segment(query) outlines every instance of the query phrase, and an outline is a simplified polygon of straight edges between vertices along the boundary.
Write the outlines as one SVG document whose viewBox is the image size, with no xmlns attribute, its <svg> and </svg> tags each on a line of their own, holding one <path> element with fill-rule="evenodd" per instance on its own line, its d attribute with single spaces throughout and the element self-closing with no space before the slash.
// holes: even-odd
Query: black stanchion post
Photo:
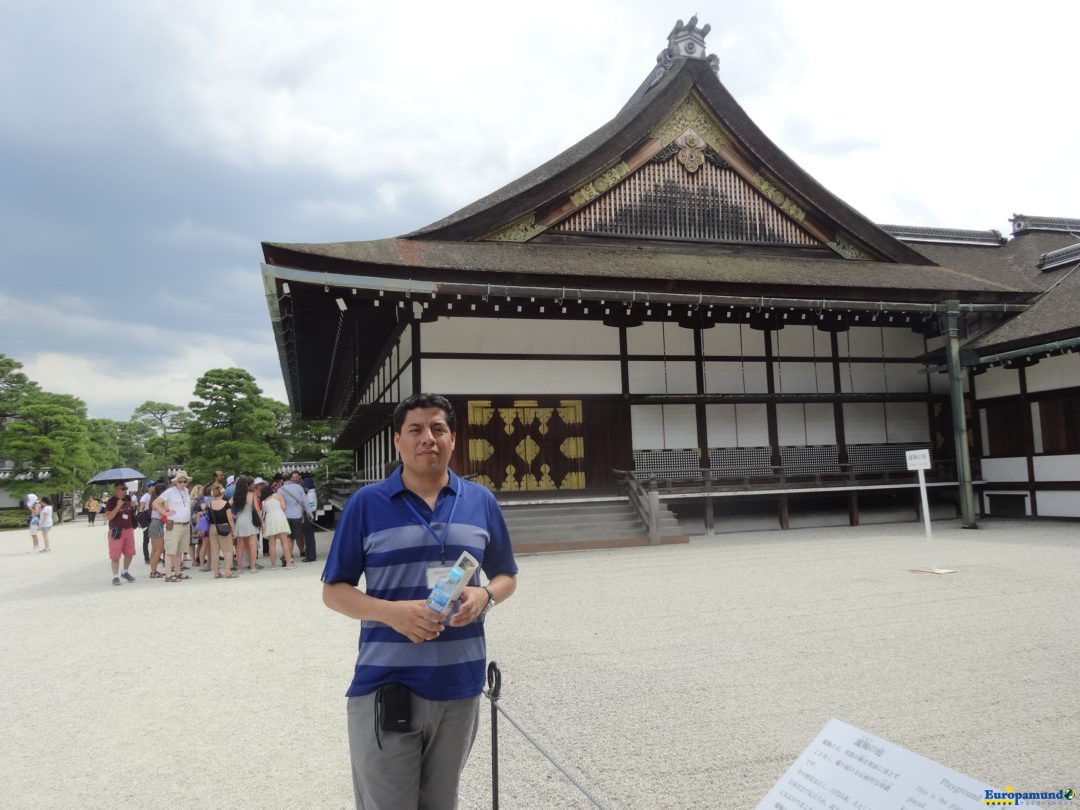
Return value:
<svg viewBox="0 0 1080 810">
<path fill-rule="evenodd" d="M 498 810 L 499 806 L 498 753 L 498 716 L 497 703 L 501 690 L 501 673 L 496 663 L 493 661 L 489 663 L 487 671 L 488 695 L 491 705 L 491 750 L 492 764 L 491 768 L 492 778 L 492 810 Z"/>
</svg>

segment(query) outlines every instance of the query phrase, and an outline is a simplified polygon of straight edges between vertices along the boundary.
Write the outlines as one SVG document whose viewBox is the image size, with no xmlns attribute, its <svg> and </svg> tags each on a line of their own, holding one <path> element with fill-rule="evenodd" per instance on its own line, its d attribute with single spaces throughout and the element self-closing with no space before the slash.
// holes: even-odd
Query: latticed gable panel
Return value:
<svg viewBox="0 0 1080 810">
<path fill-rule="evenodd" d="M 816 246 L 822 244 L 706 147 L 707 159 L 688 166 L 681 158 L 666 154 L 661 161 L 647 163 L 603 195 L 556 225 L 552 230 L 571 233 L 612 235 L 664 239 L 751 243 L 796 246 Z"/>
</svg>

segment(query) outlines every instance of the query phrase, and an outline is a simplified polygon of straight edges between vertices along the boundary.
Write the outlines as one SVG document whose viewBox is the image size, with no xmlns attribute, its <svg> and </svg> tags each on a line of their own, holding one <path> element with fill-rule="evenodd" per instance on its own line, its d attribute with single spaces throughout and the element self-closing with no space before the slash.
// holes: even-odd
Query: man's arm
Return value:
<svg viewBox="0 0 1080 810">
<path fill-rule="evenodd" d="M 416 643 L 436 638 L 444 630 L 443 617 L 427 608 L 424 600 L 389 601 L 372 597 L 346 582 L 323 584 L 323 600 L 326 606 L 351 618 L 360 620 L 377 621 L 387 625 Z"/>
<path fill-rule="evenodd" d="M 124 502 L 117 498 L 117 503 L 113 510 L 105 512 L 103 516 L 108 522 L 113 519 L 121 509 Z"/>
</svg>

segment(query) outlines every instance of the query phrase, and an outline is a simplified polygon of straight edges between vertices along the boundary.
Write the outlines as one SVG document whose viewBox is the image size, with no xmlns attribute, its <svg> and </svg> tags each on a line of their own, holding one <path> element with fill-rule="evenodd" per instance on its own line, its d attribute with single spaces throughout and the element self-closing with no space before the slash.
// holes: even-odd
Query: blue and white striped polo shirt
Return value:
<svg viewBox="0 0 1080 810">
<path fill-rule="evenodd" d="M 356 587 L 362 574 L 366 577 L 366 593 L 372 597 L 391 600 L 418 600 L 428 596 L 427 568 L 444 560 L 451 566 L 464 550 L 474 556 L 489 579 L 499 574 L 516 574 L 518 570 L 503 516 L 491 491 L 449 472 L 449 482 L 438 495 L 434 513 L 421 498 L 404 487 L 400 467 L 385 480 L 362 488 L 348 499 L 340 516 L 322 578 L 325 583 L 347 582 Z M 351 697 L 368 694 L 387 683 L 401 682 L 425 699 L 450 700 L 480 695 L 485 685 L 486 649 L 482 620 L 460 627 L 447 626 L 437 639 L 416 644 L 381 622 L 362 621 L 355 675 L 346 694 Z M 406 504 L 405 499 L 427 520 L 438 537 L 446 536 L 445 554 L 439 542 Z M 453 511 L 448 533 L 445 526 Z"/>
</svg>

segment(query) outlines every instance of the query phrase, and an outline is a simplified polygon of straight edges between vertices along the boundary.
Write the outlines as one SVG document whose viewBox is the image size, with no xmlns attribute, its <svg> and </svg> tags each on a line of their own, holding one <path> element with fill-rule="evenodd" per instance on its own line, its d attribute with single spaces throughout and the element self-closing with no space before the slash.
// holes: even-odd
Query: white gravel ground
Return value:
<svg viewBox="0 0 1080 810">
<path fill-rule="evenodd" d="M 1076 642 L 1080 609 L 1080 525 L 987 520 L 979 531 L 963 531 L 953 522 L 935 522 L 936 565 L 958 569 L 943 577 L 909 572 L 927 564 L 921 524 L 694 537 L 689 545 L 521 557 L 520 591 L 489 618 L 489 651 L 504 673 L 501 706 L 580 780 L 607 808 L 745 808 L 754 806 L 829 718 L 836 717 L 994 786 L 1040 791 L 1080 785 L 1080 648 Z M 15 808 L 350 808 L 352 804 L 344 726 L 344 695 L 355 654 L 357 625 L 321 605 L 318 564 L 215 581 L 198 572 L 181 584 L 150 580 L 140 556 L 132 566 L 138 582 L 112 587 L 103 529 L 80 522 L 55 528 L 52 553 L 34 555 L 26 532 L 0 533 L 0 680 L 6 692 L 0 722 L 0 805 Z M 504 719 L 499 721 L 502 808 L 585 808 L 593 806 Z M 466 772 L 460 807 L 491 807 L 489 703 L 483 700 L 481 732 Z"/>
</svg>

